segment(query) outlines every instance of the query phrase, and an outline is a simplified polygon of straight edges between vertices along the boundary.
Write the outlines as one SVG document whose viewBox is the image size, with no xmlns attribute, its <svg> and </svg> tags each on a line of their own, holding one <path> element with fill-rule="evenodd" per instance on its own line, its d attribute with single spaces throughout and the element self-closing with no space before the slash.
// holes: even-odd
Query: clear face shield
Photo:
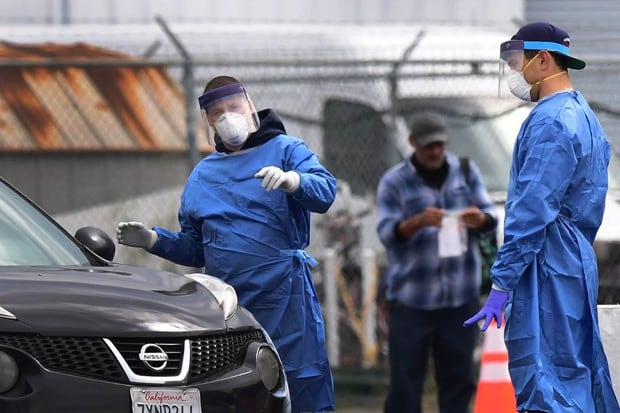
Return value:
<svg viewBox="0 0 620 413">
<path fill-rule="evenodd" d="M 205 125 L 208 144 L 215 147 L 217 135 L 226 146 L 232 149 L 242 147 L 250 134 L 258 130 L 260 122 L 255 108 L 250 98 L 242 84 L 236 83 L 223 86 L 207 92 L 199 97 L 199 103 Z"/>
<path fill-rule="evenodd" d="M 525 59 L 524 48 L 524 41 L 520 40 L 510 40 L 501 44 L 500 49 L 500 57 L 498 79 L 498 96 L 502 98 L 517 96 L 525 100 L 530 100 L 529 93 L 531 86 L 525 80 L 522 73 L 524 66 Z"/>
</svg>

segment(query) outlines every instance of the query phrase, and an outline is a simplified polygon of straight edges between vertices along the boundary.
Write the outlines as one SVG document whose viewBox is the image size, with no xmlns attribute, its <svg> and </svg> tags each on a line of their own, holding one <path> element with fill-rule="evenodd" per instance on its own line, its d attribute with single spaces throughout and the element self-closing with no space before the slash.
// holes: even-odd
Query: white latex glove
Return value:
<svg viewBox="0 0 620 413">
<path fill-rule="evenodd" d="M 154 231 L 148 228 L 141 222 L 121 222 L 117 225 L 116 232 L 116 237 L 119 244 L 135 247 L 139 247 L 149 249 L 154 245 L 157 239 L 157 233 Z"/>
<path fill-rule="evenodd" d="M 280 188 L 290 193 L 299 188 L 300 184 L 300 174 L 294 171 L 289 171 L 285 172 L 275 166 L 269 166 L 263 168 L 255 174 L 255 178 L 263 178 L 261 186 L 269 191 Z"/>
</svg>

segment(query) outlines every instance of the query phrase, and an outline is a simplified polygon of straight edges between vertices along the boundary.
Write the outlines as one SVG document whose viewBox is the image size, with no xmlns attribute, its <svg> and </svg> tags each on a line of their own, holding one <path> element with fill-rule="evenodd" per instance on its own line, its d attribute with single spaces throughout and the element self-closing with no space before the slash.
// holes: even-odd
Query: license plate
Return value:
<svg viewBox="0 0 620 413">
<path fill-rule="evenodd" d="M 132 413 L 201 413 L 200 394 L 198 389 L 190 388 L 186 389 L 170 388 L 153 388 L 131 387 L 130 392 L 132 403 Z"/>
</svg>

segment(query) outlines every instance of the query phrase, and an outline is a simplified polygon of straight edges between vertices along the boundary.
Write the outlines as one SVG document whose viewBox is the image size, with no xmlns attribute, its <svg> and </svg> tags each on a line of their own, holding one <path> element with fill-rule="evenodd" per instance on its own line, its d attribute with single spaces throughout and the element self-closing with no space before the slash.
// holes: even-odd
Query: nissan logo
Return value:
<svg viewBox="0 0 620 413">
<path fill-rule="evenodd" d="M 141 347 L 139 358 L 147 367 L 156 372 L 162 371 L 166 367 L 168 360 L 168 356 L 164 350 L 159 346 L 155 344 L 146 344 Z"/>
</svg>

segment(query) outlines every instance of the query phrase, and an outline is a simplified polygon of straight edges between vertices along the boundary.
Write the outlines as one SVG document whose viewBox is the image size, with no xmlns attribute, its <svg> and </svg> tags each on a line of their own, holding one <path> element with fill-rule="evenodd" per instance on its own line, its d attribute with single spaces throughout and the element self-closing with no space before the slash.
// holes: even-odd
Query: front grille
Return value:
<svg viewBox="0 0 620 413">
<path fill-rule="evenodd" d="M 135 374 L 153 377 L 162 377 L 173 376 L 179 373 L 184 340 L 190 338 L 191 348 L 189 382 L 194 383 L 235 368 L 242 364 L 242 352 L 251 341 L 265 341 L 261 330 L 253 330 L 219 335 L 194 337 L 168 338 L 115 338 L 111 340 Z M 35 335 L 9 334 L 0 334 L 0 346 L 12 347 L 30 355 L 48 370 L 120 383 L 129 383 L 121 367 L 110 350 L 101 338 L 67 337 L 54 337 Z M 158 345 L 164 349 L 169 357 L 168 365 L 160 372 L 151 371 L 138 358 L 142 345 L 150 343 Z"/>
<path fill-rule="evenodd" d="M 49 370 L 100 379 L 108 381 L 126 383 L 127 379 L 113 355 L 101 339 L 97 338 L 67 337 L 53 337 L 34 335 L 0 335 L 0 345 L 16 348 L 36 359 L 42 366 Z"/>
<path fill-rule="evenodd" d="M 234 368 L 238 367 L 241 363 L 240 355 L 241 351 L 247 343 L 255 341 L 264 341 L 264 336 L 260 330 L 249 331 L 217 336 L 209 336 L 198 338 L 194 338 L 191 343 L 191 356 L 190 383 L 196 382 Z"/>
</svg>

